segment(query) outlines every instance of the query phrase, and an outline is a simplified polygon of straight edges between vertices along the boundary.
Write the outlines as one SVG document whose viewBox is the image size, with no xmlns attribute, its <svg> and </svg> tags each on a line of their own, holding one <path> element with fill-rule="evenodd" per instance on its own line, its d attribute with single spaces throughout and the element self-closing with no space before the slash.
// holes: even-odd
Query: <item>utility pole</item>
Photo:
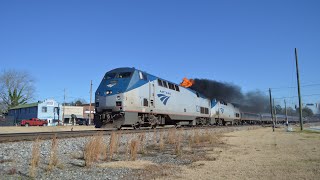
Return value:
<svg viewBox="0 0 320 180">
<path fill-rule="evenodd" d="M 270 101 L 270 105 L 271 117 L 273 123 L 273 108 L 272 101 L 271 88 L 269 88 L 269 93 Z M 273 133 L 274 131 L 274 123 L 272 127 L 273 127 Z"/>
<path fill-rule="evenodd" d="M 289 126 L 287 112 L 286 101 L 284 98 L 285 110 L 285 117 L 286 121 L 287 131 L 288 131 Z"/>
<path fill-rule="evenodd" d="M 90 88 L 90 98 L 89 111 L 89 126 L 91 123 L 91 110 L 92 96 L 92 81 L 91 79 Z"/>
<path fill-rule="evenodd" d="M 277 114 L 275 105 L 274 100 L 273 98 L 273 106 L 274 114 L 275 126 L 276 128 L 277 122 Z"/>
<path fill-rule="evenodd" d="M 62 121 L 63 126 L 64 124 L 64 120 L 65 108 L 65 104 L 66 92 L 64 88 L 64 97 L 63 108 Z"/>
<path fill-rule="evenodd" d="M 298 89 L 299 105 L 299 111 L 300 121 L 300 125 L 301 131 L 303 130 L 303 126 L 302 113 L 302 104 L 301 100 L 300 87 L 300 81 L 299 74 L 298 63 L 297 50 L 295 47 L 295 53 L 296 65 L 297 81 Z"/>
</svg>

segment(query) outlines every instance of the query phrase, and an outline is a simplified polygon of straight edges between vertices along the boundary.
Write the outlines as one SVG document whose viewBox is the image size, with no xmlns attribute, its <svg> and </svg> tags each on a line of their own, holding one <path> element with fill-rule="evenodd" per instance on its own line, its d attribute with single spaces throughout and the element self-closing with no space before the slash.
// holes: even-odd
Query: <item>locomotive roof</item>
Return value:
<svg viewBox="0 0 320 180">
<path fill-rule="evenodd" d="M 200 93 L 196 91 L 189 88 L 186 88 L 182 86 L 179 85 L 181 84 L 174 83 L 165 79 L 151 74 L 141 70 L 137 69 L 133 67 L 119 67 L 121 68 L 116 68 L 107 72 L 107 73 L 111 73 L 126 72 L 132 72 L 136 70 L 140 71 L 144 73 L 149 77 L 153 77 L 149 79 L 159 78 L 158 79 L 164 80 L 173 84 L 175 84 L 179 86 L 181 88 L 187 89 L 188 90 L 196 94 L 197 92 L 201 98 L 205 98 L 210 99 L 206 97 Z"/>
</svg>

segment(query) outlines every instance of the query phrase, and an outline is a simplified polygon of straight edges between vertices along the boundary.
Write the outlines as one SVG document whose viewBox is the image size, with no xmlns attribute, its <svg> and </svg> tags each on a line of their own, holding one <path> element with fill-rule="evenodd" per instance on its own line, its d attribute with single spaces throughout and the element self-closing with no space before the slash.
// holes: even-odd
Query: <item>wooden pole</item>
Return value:
<svg viewBox="0 0 320 180">
<path fill-rule="evenodd" d="M 92 96 L 92 81 L 91 79 L 90 88 L 90 98 L 89 111 L 89 123 L 88 123 L 90 126 L 91 122 L 91 110 Z"/>
<path fill-rule="evenodd" d="M 299 75 L 298 60 L 297 54 L 297 50 L 295 47 L 295 53 L 296 65 L 297 81 L 298 89 L 299 105 L 299 109 L 300 123 L 300 127 L 301 131 L 303 130 L 303 126 L 302 111 L 302 104 L 300 90 L 300 80 Z"/>
<path fill-rule="evenodd" d="M 272 101 L 271 88 L 269 88 L 269 92 L 270 102 L 270 108 L 271 116 L 272 124 L 274 122 L 273 119 L 273 108 Z M 274 131 L 274 123 L 272 127 L 273 129 L 273 133 Z"/>
</svg>

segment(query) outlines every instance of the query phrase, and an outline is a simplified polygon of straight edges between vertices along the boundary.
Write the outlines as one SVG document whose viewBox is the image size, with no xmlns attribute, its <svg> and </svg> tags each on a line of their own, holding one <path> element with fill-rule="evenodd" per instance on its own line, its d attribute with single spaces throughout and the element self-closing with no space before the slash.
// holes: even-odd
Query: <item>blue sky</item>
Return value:
<svg viewBox="0 0 320 180">
<path fill-rule="evenodd" d="M 299 0 L 277 1 L 273 0 L 261 1 L 234 0 L 218 1 L 214 0 L 206 1 L 145 0 L 87 1 L 74 0 L 62 1 L 35 1 L 12 0 L 8 1 L 0 1 L 0 69 L 28 70 L 36 80 L 36 100 L 41 100 L 53 97 L 62 103 L 63 97 L 63 88 L 67 90 L 67 101 L 71 101 L 77 98 L 83 98 L 89 101 L 90 80 L 93 80 L 93 91 L 97 88 L 105 72 L 118 67 L 135 67 L 173 82 L 180 83 L 183 77 L 194 78 L 204 78 L 236 84 L 245 92 L 258 89 L 266 93 L 269 87 L 274 88 L 274 97 L 278 98 L 292 96 L 296 96 L 297 92 L 296 88 L 285 88 L 296 86 L 296 82 L 294 48 L 298 48 L 301 84 L 310 86 L 301 86 L 304 102 L 320 102 L 320 80 L 318 70 L 320 66 L 320 1 L 312 0 L 305 1 Z M 286 100 L 292 104 L 296 103 L 297 98 L 291 98 Z"/>
</svg>

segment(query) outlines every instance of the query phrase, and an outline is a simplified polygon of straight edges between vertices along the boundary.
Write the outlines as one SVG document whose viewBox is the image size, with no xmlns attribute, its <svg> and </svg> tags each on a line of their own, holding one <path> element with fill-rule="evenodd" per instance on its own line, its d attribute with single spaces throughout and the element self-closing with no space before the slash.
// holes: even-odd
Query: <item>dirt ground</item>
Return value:
<svg viewBox="0 0 320 180">
<path fill-rule="evenodd" d="M 72 127 L 73 127 L 73 131 L 88 130 L 95 130 L 95 128 L 94 126 L 31 126 L 27 127 L 21 126 L 2 126 L 4 127 L 0 127 L 0 133 L 20 133 L 39 132 L 51 132 L 66 131 L 70 131 Z"/>
<path fill-rule="evenodd" d="M 295 132 L 287 132 L 282 128 L 277 128 L 273 133 L 271 127 L 267 128 L 262 128 L 246 131 L 238 131 L 225 134 L 224 140 L 225 144 L 221 146 L 213 148 L 213 151 L 207 151 L 208 161 L 198 161 L 186 166 L 182 166 L 181 173 L 169 177 L 165 177 L 165 179 L 232 179 L 320 179 L 320 133 L 301 132 L 296 128 Z"/>
<path fill-rule="evenodd" d="M 188 179 L 192 180 L 197 179 L 267 179 L 320 179 L 320 131 L 316 132 L 312 132 L 307 130 L 301 132 L 298 127 L 293 127 L 293 132 L 286 132 L 283 127 L 276 128 L 274 133 L 271 127 L 249 127 L 250 130 L 243 130 L 220 134 L 218 140 L 213 143 L 202 146 L 196 146 L 189 150 L 188 144 L 184 143 L 182 153 L 178 158 L 193 158 L 196 151 L 201 150 L 202 154 L 189 164 L 177 165 L 157 164 L 147 160 L 133 161 L 120 161 L 98 164 L 100 168 L 119 168 L 123 167 L 131 169 L 138 169 L 135 175 L 136 179 Z M 72 126 L 57 126 L 59 127 L 0 127 L 0 133 L 21 132 L 63 131 L 68 131 Z M 94 126 L 73 126 L 75 130 L 87 130 L 94 129 Z M 132 179 L 131 175 L 128 179 Z M 169 153 L 163 153 L 164 155 Z"/>
</svg>

